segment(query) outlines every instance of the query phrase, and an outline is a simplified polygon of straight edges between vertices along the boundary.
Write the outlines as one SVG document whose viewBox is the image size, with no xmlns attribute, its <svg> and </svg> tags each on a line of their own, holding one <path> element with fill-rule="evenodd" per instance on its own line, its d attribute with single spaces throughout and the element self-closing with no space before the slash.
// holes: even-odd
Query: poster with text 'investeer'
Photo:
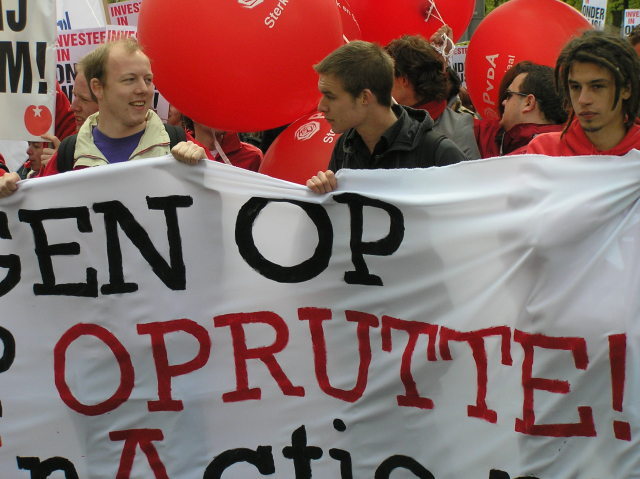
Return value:
<svg viewBox="0 0 640 479">
<path fill-rule="evenodd" d="M 624 12 L 623 22 L 621 34 L 625 37 L 632 33 L 632 32 L 640 23 L 640 9 L 625 9 Z"/>
<path fill-rule="evenodd" d="M 110 23 L 114 25 L 120 25 L 137 26 L 138 22 L 138 18 L 142 2 L 141 0 L 130 0 L 128 1 L 113 3 L 109 5 L 109 9 Z"/>
<path fill-rule="evenodd" d="M 0 124 L 0 139 L 9 140 L 39 140 L 40 135 L 53 132 L 55 108 L 55 6 L 54 0 L 42 0 L 37 2 L 15 1 L 0 3 L 0 110 L 3 114 L 3 120 Z"/>
<path fill-rule="evenodd" d="M 579 479 L 640 477 L 640 320 L 640 210 L 640 152 L 624 157 L 549 158 L 540 156 L 497 158 L 426 170 L 340 171 L 335 193 L 315 196 L 304 187 L 209 161 L 190 168 L 168 157 L 106 166 L 21 182 L 17 193 L 0 202 L 0 406 L 0 478 L 56 477 L 94 479 L 296 478 Z"/>
</svg>

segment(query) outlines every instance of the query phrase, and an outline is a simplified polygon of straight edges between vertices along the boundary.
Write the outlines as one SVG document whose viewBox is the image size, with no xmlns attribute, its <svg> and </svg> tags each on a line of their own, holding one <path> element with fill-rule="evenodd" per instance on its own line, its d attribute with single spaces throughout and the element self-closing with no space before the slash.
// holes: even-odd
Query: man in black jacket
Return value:
<svg viewBox="0 0 640 479">
<path fill-rule="evenodd" d="M 307 181 L 307 185 L 313 192 L 324 193 L 332 191 L 338 186 L 333 172 L 341 168 L 364 169 L 423 168 L 453 164 L 464 160 L 465 156 L 452 141 L 433 131 L 433 121 L 427 112 L 393 104 L 391 94 L 394 78 L 394 67 L 392 58 L 377 44 L 361 41 L 354 41 L 340 47 L 314 67 L 319 76 L 318 87 L 322 95 L 318 108 L 336 133 L 343 133 L 334 148 L 328 170 L 322 171 Z"/>
</svg>

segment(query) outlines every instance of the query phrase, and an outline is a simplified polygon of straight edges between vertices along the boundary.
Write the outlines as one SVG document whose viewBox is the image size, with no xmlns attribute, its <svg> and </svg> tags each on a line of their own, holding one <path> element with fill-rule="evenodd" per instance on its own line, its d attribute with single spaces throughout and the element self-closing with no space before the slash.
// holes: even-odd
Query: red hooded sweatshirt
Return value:
<svg viewBox="0 0 640 479">
<path fill-rule="evenodd" d="M 585 134 L 577 119 L 574 119 L 567 131 L 563 134 L 559 132 L 547 133 L 539 135 L 532 140 L 526 149 L 526 153 L 533 154 L 541 154 L 551 156 L 605 155 L 620 156 L 635 148 L 640 149 L 640 126 L 634 123 L 623 139 L 617 145 L 610 149 L 605 151 L 597 150 Z"/>
</svg>

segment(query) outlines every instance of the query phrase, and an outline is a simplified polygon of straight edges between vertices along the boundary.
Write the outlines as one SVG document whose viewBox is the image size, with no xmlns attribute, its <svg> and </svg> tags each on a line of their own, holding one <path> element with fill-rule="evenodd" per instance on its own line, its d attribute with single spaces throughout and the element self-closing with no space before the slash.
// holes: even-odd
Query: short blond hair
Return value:
<svg viewBox="0 0 640 479">
<path fill-rule="evenodd" d="M 91 84 L 91 79 L 96 78 L 101 84 L 105 84 L 106 74 L 106 67 L 109 55 L 113 48 L 119 46 L 123 47 L 127 53 L 135 53 L 142 50 L 141 46 L 135 38 L 131 37 L 124 37 L 101 45 L 84 56 L 78 63 L 76 68 L 83 72 L 89 85 Z M 92 99 L 97 102 L 97 99 L 90 87 Z"/>
</svg>

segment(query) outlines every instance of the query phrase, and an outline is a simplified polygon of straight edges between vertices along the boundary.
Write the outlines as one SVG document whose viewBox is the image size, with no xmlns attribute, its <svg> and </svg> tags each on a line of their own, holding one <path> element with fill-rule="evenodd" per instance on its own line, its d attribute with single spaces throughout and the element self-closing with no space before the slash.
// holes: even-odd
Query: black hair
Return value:
<svg viewBox="0 0 640 479">
<path fill-rule="evenodd" d="M 523 81 L 520 86 L 520 91 L 526 93 L 534 95 L 541 111 L 547 120 L 555 124 L 562 124 L 567 120 L 568 114 L 564 106 L 562 98 L 555 87 L 554 80 L 554 70 L 548 66 L 527 62 L 528 64 L 524 66 L 522 73 L 527 73 Z"/>
</svg>

